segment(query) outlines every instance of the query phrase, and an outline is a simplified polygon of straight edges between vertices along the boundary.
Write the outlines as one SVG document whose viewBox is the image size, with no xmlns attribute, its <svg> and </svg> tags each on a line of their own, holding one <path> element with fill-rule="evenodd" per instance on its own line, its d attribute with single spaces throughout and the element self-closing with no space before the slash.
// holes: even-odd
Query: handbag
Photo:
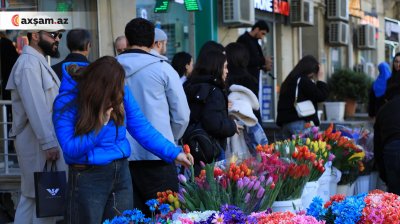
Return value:
<svg viewBox="0 0 400 224">
<path fill-rule="evenodd" d="M 316 111 L 313 104 L 311 100 L 301 101 L 302 102 L 297 102 L 298 94 L 298 86 L 301 78 L 299 77 L 297 81 L 297 83 L 295 93 L 295 99 L 294 106 L 296 110 L 299 117 L 306 117 L 315 114 Z"/>
<path fill-rule="evenodd" d="M 47 160 L 44 166 L 43 172 L 34 172 L 35 201 L 36 205 L 36 215 L 38 218 L 56 216 L 60 216 L 64 215 L 64 209 L 66 189 L 66 171 L 57 171 L 56 163 L 54 160 L 51 165 L 50 171 L 47 171 Z"/>
</svg>

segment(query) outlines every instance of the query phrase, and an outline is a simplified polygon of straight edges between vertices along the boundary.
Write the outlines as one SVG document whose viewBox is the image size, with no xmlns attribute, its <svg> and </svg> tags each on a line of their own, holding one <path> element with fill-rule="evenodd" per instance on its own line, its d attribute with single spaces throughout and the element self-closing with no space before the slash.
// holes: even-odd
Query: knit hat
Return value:
<svg viewBox="0 0 400 224">
<path fill-rule="evenodd" d="M 155 28 L 155 36 L 154 41 L 163 41 L 168 39 L 167 34 L 162 30 L 158 28 Z"/>
</svg>

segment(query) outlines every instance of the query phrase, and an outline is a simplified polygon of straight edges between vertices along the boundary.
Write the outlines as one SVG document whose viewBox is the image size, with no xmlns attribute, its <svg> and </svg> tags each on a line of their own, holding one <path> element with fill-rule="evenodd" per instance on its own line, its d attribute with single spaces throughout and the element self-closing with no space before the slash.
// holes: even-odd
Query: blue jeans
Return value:
<svg viewBox="0 0 400 224">
<path fill-rule="evenodd" d="M 388 192 L 397 194 L 398 196 L 400 193 L 400 140 L 396 140 L 389 143 L 384 146 L 383 154 L 383 158 L 386 175 L 386 181 L 388 188 Z"/>
<path fill-rule="evenodd" d="M 292 137 L 292 135 L 297 134 L 303 131 L 304 130 L 304 126 L 305 122 L 304 120 L 297 120 L 299 121 L 295 121 L 288 123 L 284 124 L 282 127 L 282 135 L 283 139 L 293 138 Z"/>
<path fill-rule="evenodd" d="M 101 223 L 106 219 L 111 219 L 118 214 L 117 210 L 122 213 L 124 210 L 133 209 L 133 202 L 132 183 L 127 159 L 116 160 L 109 164 L 104 166 L 90 166 L 84 169 L 79 169 L 69 166 L 69 177 L 67 187 L 67 199 L 65 219 L 65 223 L 70 224 L 97 224 Z"/>
</svg>

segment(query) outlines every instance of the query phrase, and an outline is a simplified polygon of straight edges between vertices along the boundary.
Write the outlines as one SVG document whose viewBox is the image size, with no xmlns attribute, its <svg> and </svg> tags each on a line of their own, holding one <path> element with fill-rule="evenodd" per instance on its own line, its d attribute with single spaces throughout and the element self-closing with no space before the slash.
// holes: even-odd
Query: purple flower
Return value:
<svg viewBox="0 0 400 224">
<path fill-rule="evenodd" d="M 260 186 L 260 181 L 256 181 L 253 187 L 253 190 L 258 190 Z"/>
<path fill-rule="evenodd" d="M 237 182 L 237 187 L 240 189 L 244 188 L 243 187 L 243 180 L 241 177 Z"/>
<path fill-rule="evenodd" d="M 314 126 L 313 126 L 311 130 L 312 130 L 312 133 L 317 134 L 319 129 L 318 127 Z"/>
<path fill-rule="evenodd" d="M 335 159 L 335 155 L 333 153 L 329 153 L 328 160 L 329 161 L 333 161 Z"/>
<path fill-rule="evenodd" d="M 178 194 L 178 200 L 182 203 L 186 203 L 185 197 L 181 194 Z"/>
<path fill-rule="evenodd" d="M 202 161 L 200 161 L 200 164 L 203 169 L 205 166 L 206 166 L 204 162 Z"/>
<path fill-rule="evenodd" d="M 244 177 L 243 180 L 243 187 L 245 187 L 249 184 L 250 180 L 248 177 Z"/>
<path fill-rule="evenodd" d="M 250 199 L 251 196 L 250 193 L 247 193 L 245 197 L 245 203 L 248 203 Z"/>
<path fill-rule="evenodd" d="M 248 190 L 251 190 L 255 183 L 255 181 L 251 181 L 247 186 Z"/>
<path fill-rule="evenodd" d="M 265 175 L 261 175 L 260 179 L 259 177 L 260 182 L 263 182 L 265 179 Z"/>
<path fill-rule="evenodd" d="M 261 187 L 261 189 L 260 187 L 257 193 L 256 197 L 259 199 L 263 197 L 265 191 L 264 188 Z"/>
<path fill-rule="evenodd" d="M 178 175 L 178 179 L 182 184 L 183 182 L 183 184 L 187 182 L 187 180 L 185 176 L 181 174 Z"/>
<path fill-rule="evenodd" d="M 269 176 L 266 183 L 267 186 L 271 184 L 272 184 L 273 180 L 273 177 L 271 176 Z"/>
</svg>

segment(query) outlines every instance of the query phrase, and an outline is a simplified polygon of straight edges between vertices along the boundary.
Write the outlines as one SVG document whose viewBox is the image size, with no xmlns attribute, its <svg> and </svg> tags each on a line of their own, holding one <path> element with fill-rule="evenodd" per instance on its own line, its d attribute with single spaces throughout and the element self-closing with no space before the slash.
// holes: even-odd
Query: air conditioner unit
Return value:
<svg viewBox="0 0 400 224">
<path fill-rule="evenodd" d="M 360 26 L 359 26 L 357 34 L 357 47 L 360 49 L 375 49 L 376 47 L 376 38 L 375 40 L 376 32 L 375 27 L 372 26 L 367 24 L 365 24 Z"/>
<path fill-rule="evenodd" d="M 348 45 L 349 35 L 349 26 L 347 23 L 340 21 L 335 21 L 337 22 L 332 22 L 329 24 L 328 37 L 328 43 L 332 45 L 342 45 L 340 46 Z"/>
<path fill-rule="evenodd" d="M 250 26 L 254 25 L 255 19 L 255 15 L 254 0 L 223 0 L 222 4 L 223 12 L 223 23 L 228 25 L 230 26 L 239 27 Z"/>
<path fill-rule="evenodd" d="M 313 26 L 314 24 L 314 8 L 313 1 L 311 0 L 292 0 L 290 7 L 290 21 L 293 26 Z"/>
<path fill-rule="evenodd" d="M 330 20 L 339 20 L 348 21 L 349 19 L 349 7 L 348 0 L 327 0 L 327 7 L 326 5 L 327 11 L 327 19 Z"/>
</svg>

